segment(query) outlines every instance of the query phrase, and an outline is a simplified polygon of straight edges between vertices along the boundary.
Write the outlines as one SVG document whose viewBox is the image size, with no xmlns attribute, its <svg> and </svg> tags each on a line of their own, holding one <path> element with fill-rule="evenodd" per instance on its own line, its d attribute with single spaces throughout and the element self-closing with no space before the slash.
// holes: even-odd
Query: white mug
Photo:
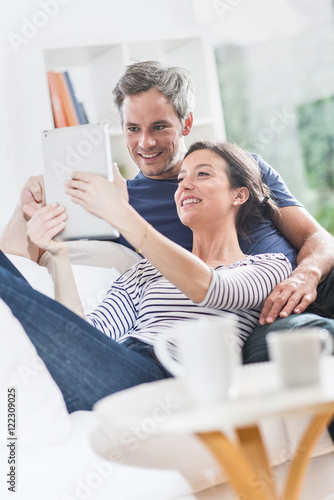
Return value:
<svg viewBox="0 0 334 500">
<path fill-rule="evenodd" d="M 276 331 L 268 334 L 266 338 L 268 345 L 270 359 L 276 363 L 278 368 L 280 380 L 283 387 L 290 387 L 308 384 L 317 384 L 320 380 L 320 361 L 322 357 L 332 354 L 333 350 L 333 339 L 327 330 L 315 327 L 314 328 Z"/>
<path fill-rule="evenodd" d="M 240 372 L 238 368 L 241 363 L 241 353 L 237 340 L 236 317 L 231 314 L 218 317 L 202 317 L 196 320 L 186 321 L 177 326 L 174 333 L 175 342 L 179 353 L 182 366 L 181 376 L 184 380 L 193 399 L 200 404 L 218 403 L 229 397 L 237 396 L 240 379 Z M 180 371 L 176 372 L 171 365 L 171 372 L 180 377 Z"/>
</svg>

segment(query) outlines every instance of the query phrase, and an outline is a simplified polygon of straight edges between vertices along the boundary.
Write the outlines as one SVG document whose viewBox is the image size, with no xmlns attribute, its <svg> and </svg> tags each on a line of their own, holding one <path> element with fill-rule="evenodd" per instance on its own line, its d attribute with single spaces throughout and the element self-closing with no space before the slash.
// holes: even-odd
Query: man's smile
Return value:
<svg viewBox="0 0 334 500">
<path fill-rule="evenodd" d="M 154 153 L 147 154 L 143 153 L 138 153 L 138 155 L 144 157 L 142 158 L 149 159 L 154 158 L 160 155 L 161 153 L 162 152 L 158 152 Z"/>
</svg>

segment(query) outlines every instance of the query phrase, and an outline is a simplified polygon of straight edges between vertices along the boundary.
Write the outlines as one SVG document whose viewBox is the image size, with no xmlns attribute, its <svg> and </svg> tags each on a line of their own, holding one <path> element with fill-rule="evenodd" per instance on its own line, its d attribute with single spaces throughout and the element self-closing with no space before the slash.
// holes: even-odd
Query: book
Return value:
<svg viewBox="0 0 334 500">
<path fill-rule="evenodd" d="M 84 112 L 82 105 L 78 100 L 76 96 L 72 82 L 68 71 L 64 71 L 64 74 L 67 84 L 72 100 L 73 104 L 75 108 L 78 119 L 80 124 L 88 124 L 87 116 Z"/>
<path fill-rule="evenodd" d="M 59 91 L 60 96 L 63 104 L 66 118 L 68 126 L 72 126 L 81 125 L 78 117 L 76 111 L 67 82 L 65 75 L 62 71 L 55 73 L 57 80 Z"/>
<path fill-rule="evenodd" d="M 82 114 L 86 124 L 89 124 L 89 119 L 88 119 L 86 111 L 83 103 L 79 101 L 78 104 L 80 111 Z"/>
<path fill-rule="evenodd" d="M 48 70 L 47 74 L 51 104 L 55 128 L 65 127 L 69 125 L 66 118 L 65 111 L 62 100 L 59 90 L 57 78 L 55 72 L 49 71 Z"/>
</svg>

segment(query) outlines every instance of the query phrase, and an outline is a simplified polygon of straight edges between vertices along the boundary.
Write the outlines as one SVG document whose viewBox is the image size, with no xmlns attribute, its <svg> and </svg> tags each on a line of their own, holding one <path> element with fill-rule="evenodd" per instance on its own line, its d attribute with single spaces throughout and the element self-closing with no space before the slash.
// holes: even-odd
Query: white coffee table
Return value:
<svg viewBox="0 0 334 500">
<path fill-rule="evenodd" d="M 108 397 L 98 402 L 94 409 L 100 417 L 102 432 L 95 436 L 99 441 L 98 445 L 94 446 L 94 436 L 92 440 L 94 448 L 105 457 L 112 457 L 112 448 L 117 449 L 118 444 L 108 438 L 108 432 L 117 424 L 118 432 L 136 429 L 155 436 L 179 433 L 194 433 L 206 444 L 224 469 L 232 486 L 241 498 L 252 500 L 298 500 L 303 479 L 310 458 L 310 454 L 317 440 L 334 414 L 334 356 L 324 359 L 321 369 L 321 381 L 319 385 L 287 390 L 280 389 L 275 365 L 271 363 L 262 363 L 244 366 L 241 370 L 241 390 L 238 397 L 225 403 L 208 406 L 195 406 L 182 380 L 178 379 L 169 379 L 148 384 L 144 384 Z M 258 426 L 259 420 L 266 417 L 291 414 L 297 412 L 314 414 L 299 444 L 289 470 L 282 497 L 278 497 L 267 455 Z M 250 476 L 266 482 L 265 486 L 259 492 L 258 481 L 249 481 Z"/>
</svg>

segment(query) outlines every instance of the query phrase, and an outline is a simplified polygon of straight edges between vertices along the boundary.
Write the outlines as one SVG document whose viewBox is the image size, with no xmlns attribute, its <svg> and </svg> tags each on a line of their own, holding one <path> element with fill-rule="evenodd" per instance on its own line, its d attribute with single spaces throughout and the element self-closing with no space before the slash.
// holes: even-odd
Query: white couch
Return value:
<svg viewBox="0 0 334 500">
<path fill-rule="evenodd" d="M 236 498 L 229 486 L 224 474 L 209 452 L 192 436 L 155 440 L 150 445 L 152 454 L 156 454 L 156 468 L 144 467 L 146 459 L 143 455 L 143 467 L 135 467 L 122 463 L 114 463 L 106 461 L 95 453 L 90 444 L 90 434 L 98 425 L 95 412 L 82 411 L 67 415 L 62 395 L 18 322 L 4 303 L 0 301 L 0 472 L 0 498 L 12 498 L 12 493 L 7 490 L 6 475 L 8 471 L 7 422 L 7 388 L 15 385 L 17 393 L 17 466 L 16 499 L 21 500 L 64 500 L 83 499 L 102 500 L 106 499 L 125 500 L 231 500 Z M 75 242 L 69 244 L 74 273 L 86 311 L 93 308 L 102 297 L 110 282 L 138 258 L 134 253 L 110 242 Z M 307 420 L 301 417 L 276 418 L 260 424 L 277 482 L 281 483 L 285 475 L 295 447 Z M 302 500 L 334 500 L 334 447 L 326 430 L 317 444 L 307 473 L 302 495 Z M 51 261 L 45 256 L 40 266 L 21 257 L 9 256 L 33 286 L 49 296 L 53 294 Z M 136 462 L 140 461 L 141 446 L 136 451 Z"/>
</svg>

